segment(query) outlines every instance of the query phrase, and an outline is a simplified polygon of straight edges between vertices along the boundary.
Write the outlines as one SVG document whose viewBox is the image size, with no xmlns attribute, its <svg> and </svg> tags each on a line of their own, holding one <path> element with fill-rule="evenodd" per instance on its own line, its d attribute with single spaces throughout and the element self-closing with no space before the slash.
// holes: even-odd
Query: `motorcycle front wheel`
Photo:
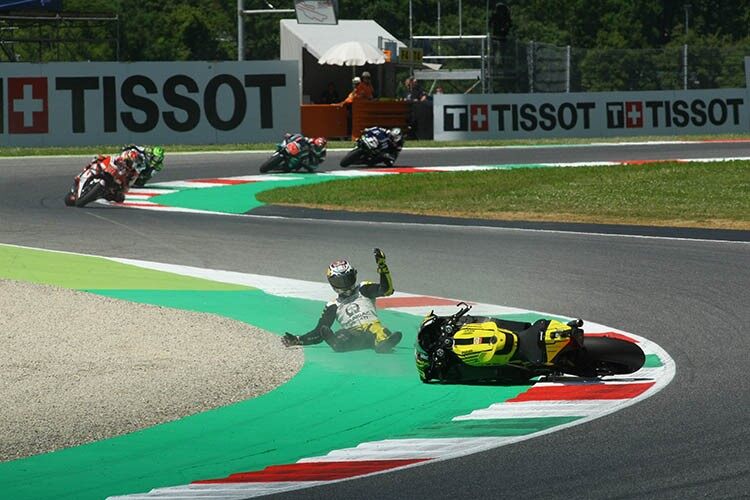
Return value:
<svg viewBox="0 0 750 500">
<path fill-rule="evenodd" d="M 260 167 L 260 172 L 264 173 L 268 172 L 277 168 L 284 162 L 284 158 L 278 153 L 274 153 L 271 157 L 266 160 Z"/>
<path fill-rule="evenodd" d="M 89 203 L 97 199 L 102 198 L 105 194 L 106 189 L 104 185 L 100 182 L 96 181 L 89 182 L 89 186 L 84 187 L 83 191 L 81 195 L 75 202 L 75 207 L 83 207 Z"/>
<path fill-rule="evenodd" d="M 364 156 L 364 152 L 358 148 L 356 148 L 351 151 L 345 155 L 345 157 L 341 160 L 340 165 L 342 167 L 347 167 L 351 165 L 361 163 Z"/>
</svg>

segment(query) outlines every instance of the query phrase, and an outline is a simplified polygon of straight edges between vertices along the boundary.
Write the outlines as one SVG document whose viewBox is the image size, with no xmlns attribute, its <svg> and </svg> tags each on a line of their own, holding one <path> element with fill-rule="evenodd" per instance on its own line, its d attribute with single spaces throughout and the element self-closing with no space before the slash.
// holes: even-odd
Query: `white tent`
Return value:
<svg viewBox="0 0 750 500">
<path fill-rule="evenodd" d="M 351 74 L 352 69 L 327 65 L 323 66 L 318 63 L 318 59 L 330 48 L 341 43 L 354 41 L 363 42 L 379 49 L 386 48 L 379 43 L 382 41 L 395 42 L 397 48 L 406 46 L 373 20 L 339 20 L 338 25 L 299 24 L 293 19 L 280 20 L 280 60 L 299 60 L 302 94 L 313 100 L 322 92 L 329 81 L 334 81 L 343 99 L 350 90 Z M 387 76 L 394 68 L 384 69 L 382 65 L 367 69 L 376 76 L 376 90 L 385 95 L 395 93 L 395 81 Z"/>
<path fill-rule="evenodd" d="M 319 59 L 328 49 L 343 42 L 356 41 L 367 43 L 377 48 L 384 48 L 379 46 L 379 36 L 388 41 L 396 41 L 398 47 L 406 46 L 373 20 L 339 20 L 338 25 L 298 24 L 296 20 L 288 19 L 280 20 L 280 60 L 301 60 L 303 49 L 307 50 L 315 59 Z"/>
</svg>

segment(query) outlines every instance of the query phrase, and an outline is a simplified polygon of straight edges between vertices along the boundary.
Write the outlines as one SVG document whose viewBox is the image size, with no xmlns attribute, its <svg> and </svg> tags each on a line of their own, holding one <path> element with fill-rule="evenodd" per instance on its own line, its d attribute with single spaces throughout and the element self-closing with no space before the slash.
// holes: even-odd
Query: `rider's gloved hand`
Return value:
<svg viewBox="0 0 750 500">
<path fill-rule="evenodd" d="M 381 249 L 377 248 L 374 248 L 373 252 L 375 257 L 375 260 L 379 270 L 385 268 L 386 268 L 386 257 L 384 253 Z"/>
<path fill-rule="evenodd" d="M 292 334 L 287 331 L 282 338 L 282 343 L 287 347 L 302 345 L 302 343 L 299 337 Z"/>
</svg>

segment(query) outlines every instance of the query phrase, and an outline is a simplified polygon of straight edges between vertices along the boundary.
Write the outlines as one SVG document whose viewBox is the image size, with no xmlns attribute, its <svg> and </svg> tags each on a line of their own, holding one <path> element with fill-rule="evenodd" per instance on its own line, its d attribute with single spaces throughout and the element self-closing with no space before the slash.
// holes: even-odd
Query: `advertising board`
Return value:
<svg viewBox="0 0 750 500">
<path fill-rule="evenodd" d="M 186 144 L 272 142 L 288 131 L 298 131 L 300 123 L 298 63 L 287 61 L 235 61 L 223 62 L 54 63 L 0 63 L 0 146 L 61 146 L 134 143 Z"/>
<path fill-rule="evenodd" d="M 439 140 L 514 139 L 531 138 L 631 136 L 692 134 L 747 133 L 750 128 L 750 114 L 746 89 L 716 89 L 706 90 L 588 93 L 487 94 L 479 95 L 450 94 L 434 95 L 434 139 Z"/>
</svg>

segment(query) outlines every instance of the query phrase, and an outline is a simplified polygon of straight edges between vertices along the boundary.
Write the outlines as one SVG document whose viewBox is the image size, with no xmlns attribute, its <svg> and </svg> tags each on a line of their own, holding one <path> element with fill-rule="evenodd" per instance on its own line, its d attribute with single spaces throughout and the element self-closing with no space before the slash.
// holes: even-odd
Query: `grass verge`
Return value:
<svg viewBox="0 0 750 500">
<path fill-rule="evenodd" d="M 488 219 L 607 223 L 665 226 L 750 229 L 750 161 L 728 161 L 708 163 L 657 162 L 648 164 L 567 168 L 547 168 L 376 176 L 297 187 L 273 189 L 256 195 L 263 203 L 293 205 L 327 209 L 390 212 Z"/>
<path fill-rule="evenodd" d="M 595 143 L 639 142 L 654 141 L 750 141 L 750 135 L 722 134 L 723 135 L 663 136 L 650 136 L 606 138 L 531 139 L 501 140 L 447 141 L 437 141 L 419 140 L 407 141 L 407 147 L 425 147 L 444 148 L 449 147 L 540 146 L 579 145 Z M 0 147 L 0 157 L 74 155 L 89 155 L 117 151 L 121 148 L 122 144 L 103 145 L 68 147 Z M 171 145 L 164 145 L 167 152 L 193 152 L 270 150 L 275 147 L 275 143 L 246 143 L 242 144 Z M 329 148 L 348 148 L 352 146 L 352 141 L 338 140 L 329 141 Z"/>
</svg>

